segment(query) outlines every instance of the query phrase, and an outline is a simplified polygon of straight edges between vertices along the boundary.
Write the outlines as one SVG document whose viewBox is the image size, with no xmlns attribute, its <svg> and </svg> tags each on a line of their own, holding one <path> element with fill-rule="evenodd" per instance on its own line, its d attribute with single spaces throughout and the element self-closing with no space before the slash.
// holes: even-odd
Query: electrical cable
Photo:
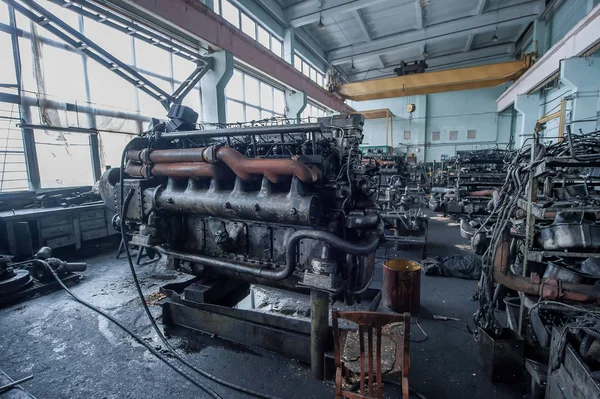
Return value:
<svg viewBox="0 0 600 399">
<path fill-rule="evenodd" d="M 130 269 L 141 303 L 150 322 L 155 331 L 163 343 L 173 356 L 188 367 L 204 377 L 234 390 L 253 396 L 266 399 L 281 399 L 275 396 L 260 393 L 224 380 L 213 375 L 199 368 L 191 363 L 180 355 L 164 336 L 153 317 L 144 298 L 137 276 L 128 245 L 126 240 L 125 229 L 126 212 L 128 211 L 128 207 L 134 192 L 131 188 L 124 202 L 123 200 L 124 188 L 124 165 L 127 152 L 135 140 L 135 139 L 126 144 L 121 157 L 120 182 L 120 204 L 119 208 L 121 211 L 121 236 L 125 243 L 124 247 Z"/>
<path fill-rule="evenodd" d="M 424 336 L 424 337 L 418 340 L 416 340 L 410 339 L 410 342 L 415 343 L 421 343 L 427 341 L 429 337 L 428 335 L 419 323 L 419 317 L 416 317 L 415 322 L 415 323 L 417 326 L 421 331 Z"/>
<path fill-rule="evenodd" d="M 216 392 L 197 381 L 175 365 L 170 362 L 166 357 L 153 347 L 141 337 L 125 326 L 115 318 L 77 296 L 67 287 L 49 264 L 41 259 L 33 259 L 28 262 L 36 262 L 41 264 L 49 270 L 57 282 L 61 287 L 69 295 L 78 302 L 93 311 L 101 315 L 112 322 L 141 344 L 155 356 L 189 381 L 216 399 L 223 399 Z"/>
</svg>

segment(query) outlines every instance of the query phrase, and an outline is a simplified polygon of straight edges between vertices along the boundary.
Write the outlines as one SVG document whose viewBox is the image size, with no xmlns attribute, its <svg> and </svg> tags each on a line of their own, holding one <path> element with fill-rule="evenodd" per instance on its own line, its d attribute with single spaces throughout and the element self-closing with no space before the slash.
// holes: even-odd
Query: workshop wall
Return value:
<svg viewBox="0 0 600 399">
<path fill-rule="evenodd" d="M 569 31 L 571 29 L 598 3 L 598 0 L 571 0 L 563 2 L 550 19 L 549 28 L 550 42 L 550 46 L 554 45 L 564 37 Z"/>
<path fill-rule="evenodd" d="M 393 146 L 395 151 L 415 154 L 419 161 L 439 161 L 442 155 L 454 155 L 457 150 L 479 149 L 495 147 L 497 142 L 499 146 L 505 146 L 510 141 L 512 110 L 496 113 L 496 100 L 505 88 L 503 84 L 497 87 L 435 94 L 358 102 L 350 103 L 357 111 L 387 108 L 394 114 L 393 128 L 388 126 L 389 135 L 387 145 Z M 371 146 L 386 146 L 386 119 L 375 119 L 365 121 L 365 135 L 364 144 Z M 416 110 L 411 117 L 406 108 L 411 103 L 416 105 Z"/>
</svg>

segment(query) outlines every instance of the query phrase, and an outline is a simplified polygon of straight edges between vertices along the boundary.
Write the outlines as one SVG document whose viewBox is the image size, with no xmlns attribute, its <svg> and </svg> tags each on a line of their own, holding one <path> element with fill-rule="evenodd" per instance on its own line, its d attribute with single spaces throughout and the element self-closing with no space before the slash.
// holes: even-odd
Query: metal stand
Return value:
<svg viewBox="0 0 600 399">
<path fill-rule="evenodd" d="M 329 298 L 327 294 L 319 291 L 311 291 L 311 320 L 298 318 L 287 317 L 235 306 L 248 294 L 249 284 L 229 279 L 207 279 L 195 278 L 186 282 L 169 284 L 161 287 L 161 292 L 168 297 L 162 306 L 164 323 L 170 325 L 176 325 L 200 331 L 242 344 L 259 347 L 311 364 L 314 376 L 320 379 L 324 379 L 324 353 L 331 349 L 332 337 L 329 321 Z"/>
<path fill-rule="evenodd" d="M 328 335 L 329 323 L 329 295 L 321 291 L 311 290 L 310 294 L 311 316 L 311 338 L 310 336 L 311 371 L 314 377 L 318 379 L 324 379 L 324 354 Z"/>
<path fill-rule="evenodd" d="M 157 252 L 154 254 L 155 258 L 151 258 L 146 248 L 141 246 L 131 245 L 132 249 L 136 250 L 136 255 L 135 264 L 140 265 L 142 257 L 147 257 L 150 259 L 144 263 L 144 265 L 156 262 L 161 258 L 161 254 Z M 121 240 L 115 258 L 120 260 L 120 256 L 125 252 L 125 245 L 127 245 L 122 238 Z"/>
</svg>

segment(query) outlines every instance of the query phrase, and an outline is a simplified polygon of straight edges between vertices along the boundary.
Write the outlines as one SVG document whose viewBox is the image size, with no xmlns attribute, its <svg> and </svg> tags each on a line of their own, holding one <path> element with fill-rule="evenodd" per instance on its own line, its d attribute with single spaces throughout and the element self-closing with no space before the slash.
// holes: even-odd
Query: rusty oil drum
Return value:
<svg viewBox="0 0 600 399">
<path fill-rule="evenodd" d="M 382 304 L 387 308 L 397 313 L 410 312 L 412 315 L 418 312 L 420 305 L 420 295 L 421 265 L 415 261 L 400 259 L 391 259 L 384 262 L 383 267 L 383 282 L 381 291 Z"/>
</svg>

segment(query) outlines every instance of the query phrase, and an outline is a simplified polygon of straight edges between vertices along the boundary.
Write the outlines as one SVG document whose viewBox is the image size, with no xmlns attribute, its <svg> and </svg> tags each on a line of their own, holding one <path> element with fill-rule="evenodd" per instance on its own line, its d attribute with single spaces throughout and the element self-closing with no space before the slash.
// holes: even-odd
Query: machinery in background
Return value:
<svg viewBox="0 0 600 399">
<path fill-rule="evenodd" d="M 42 247 L 31 259 L 21 262 L 12 262 L 13 257 L 5 255 L 0 255 L 0 306 L 10 303 L 29 298 L 37 294 L 46 293 L 60 288 L 49 268 L 66 284 L 72 284 L 80 280 L 80 276 L 73 273 L 87 270 L 87 264 L 80 262 L 67 262 L 52 256 L 52 249 L 48 247 Z"/>
<path fill-rule="evenodd" d="M 123 181 L 117 168 L 106 172 L 101 181 L 101 192 L 106 204 L 119 212 L 115 225 L 125 228 L 133 244 L 154 249 L 165 255 L 171 267 L 198 277 L 191 284 L 169 293 L 173 301 L 164 307 L 165 319 L 190 327 L 200 320 L 209 317 L 214 322 L 198 324 L 202 330 L 240 342 L 263 346 L 311 362 L 315 376 L 322 377 L 324 349 L 328 339 L 328 307 L 331 299 L 353 304 L 367 290 L 374 277 L 374 254 L 382 237 L 383 225 L 376 202 L 379 182 L 378 165 L 373 162 L 362 162 L 360 149 L 364 118 L 357 114 L 320 118 L 314 124 L 290 124 L 285 120 L 216 129 L 199 128 L 195 125 L 197 114 L 185 106 L 173 106 L 167 122 L 155 121 L 151 129 L 131 143 L 124 154 Z M 291 320 L 230 307 L 248 292 L 250 282 L 311 293 L 311 323 Z M 251 323 L 253 334 L 243 334 Z M 202 312 L 191 318 L 190 312 Z"/>
<path fill-rule="evenodd" d="M 512 375 L 520 375 L 521 370 L 515 369 L 527 363 L 527 371 L 538 381 L 548 376 L 546 397 L 599 397 L 600 348 L 600 243 L 600 135 L 597 131 L 583 135 L 572 135 L 568 126 L 566 139 L 550 145 L 542 145 L 536 135 L 533 145 L 523 147 L 508 165 L 507 177 L 499 190 L 490 219 L 494 224 L 481 226 L 474 236 L 474 241 L 482 233 L 490 243 L 483 255 L 484 266 L 479 295 L 480 309 L 475 316 L 475 321 L 488 341 L 510 346 L 519 345 L 511 336 L 520 336 L 537 349 L 529 352 L 538 356 L 528 358 L 513 369 Z M 496 317 L 496 307 L 506 308 L 506 323 L 513 332 L 502 328 Z"/>
<path fill-rule="evenodd" d="M 362 162 L 374 162 L 379 166 L 380 180 L 377 197 L 377 203 L 381 211 L 381 217 L 384 222 L 386 241 L 394 244 L 395 249 L 400 249 L 400 245 L 419 245 L 423 247 L 423 258 L 426 257 L 428 219 L 421 209 L 426 197 L 427 178 L 422 165 L 407 161 L 406 154 L 390 153 L 367 148 Z"/>
<path fill-rule="evenodd" d="M 428 66 L 425 60 L 421 60 L 417 61 L 411 62 L 406 62 L 402 61 L 398 67 L 394 69 L 394 73 L 398 76 L 402 76 L 420 73 L 424 73 L 428 67 Z"/>
<path fill-rule="evenodd" d="M 488 215 L 493 208 L 493 192 L 503 184 L 507 171 L 507 161 L 512 158 L 514 152 L 496 149 L 490 150 L 458 151 L 456 156 L 448 158 L 434 170 L 432 181 L 438 184 L 443 183 L 443 185 L 431 187 L 432 195 L 429 202 L 430 209 L 458 218 L 465 219 L 467 223 L 473 219 Z M 467 229 L 463 229 L 463 236 L 468 236 Z"/>
</svg>

